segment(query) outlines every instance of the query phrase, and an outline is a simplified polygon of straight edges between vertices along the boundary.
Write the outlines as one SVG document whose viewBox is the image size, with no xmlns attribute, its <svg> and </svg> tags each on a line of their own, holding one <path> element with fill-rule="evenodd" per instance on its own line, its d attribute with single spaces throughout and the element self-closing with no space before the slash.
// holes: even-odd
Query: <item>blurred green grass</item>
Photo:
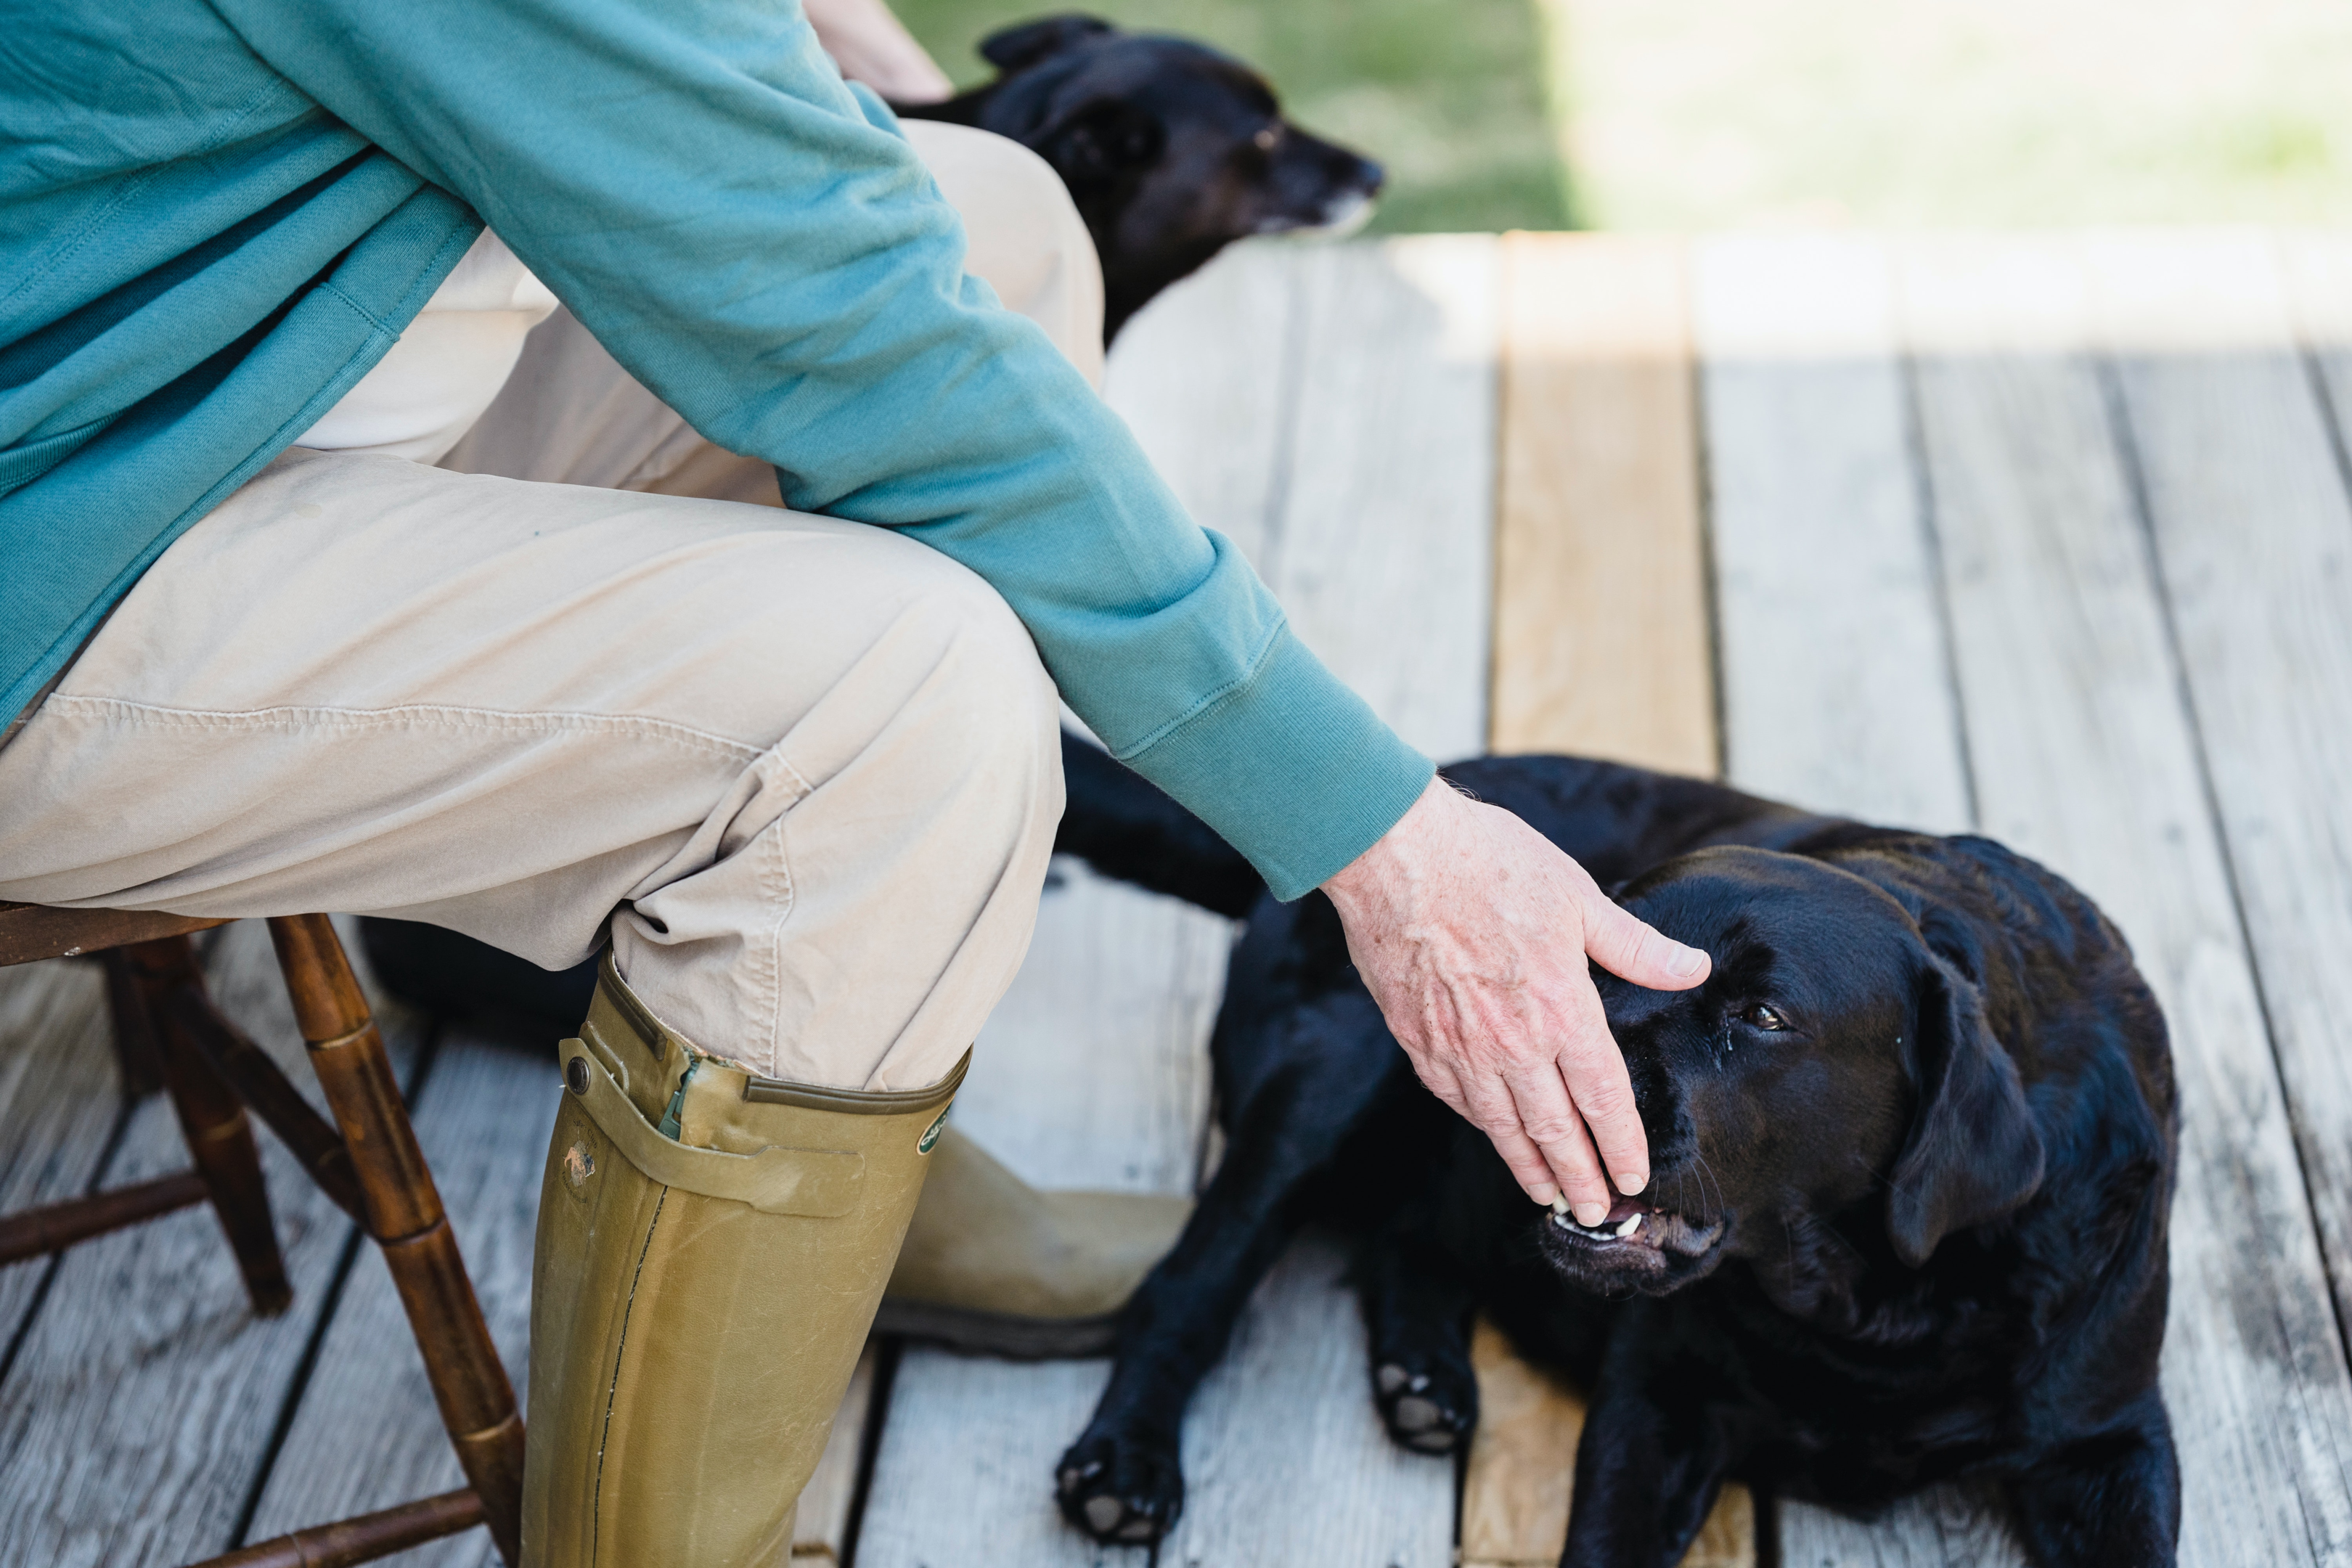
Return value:
<svg viewBox="0 0 2352 1568">
<path fill-rule="evenodd" d="M 1085 9 L 1130 30 L 1170 32 L 1210 43 L 1252 64 L 1273 82 L 1292 121 L 1364 153 L 1386 165 L 1390 179 L 1372 226 L 1375 233 L 1566 227 L 1571 217 L 1557 140 L 1548 121 L 1540 17 L 1525 0 L 1099 0 Z M 905 0 L 894 8 L 960 86 L 984 81 L 992 73 L 974 53 L 978 39 L 996 28 L 1052 11 L 1002 0 Z"/>
<path fill-rule="evenodd" d="M 1102 0 L 1091 9 L 1122 26 L 1192 36 L 1250 61 L 1276 83 L 1292 120 L 1379 158 L 1391 175 L 1374 228 L 1389 232 L 1568 227 L 1698 229 L 1762 226 L 2048 226 L 2107 223 L 2352 224 L 2352 0 Z M 960 83 L 986 79 L 972 46 L 994 28 L 1047 13 L 1021 0 L 906 0 L 900 15 Z"/>
<path fill-rule="evenodd" d="M 1577 170 L 1587 215 L 1599 227 L 1685 228 L 1786 224 L 1924 227 L 2215 223 L 2338 224 L 2352 222 L 2352 5 L 2341 0 L 1535 0 L 1551 15 L 1563 153 Z"/>
</svg>

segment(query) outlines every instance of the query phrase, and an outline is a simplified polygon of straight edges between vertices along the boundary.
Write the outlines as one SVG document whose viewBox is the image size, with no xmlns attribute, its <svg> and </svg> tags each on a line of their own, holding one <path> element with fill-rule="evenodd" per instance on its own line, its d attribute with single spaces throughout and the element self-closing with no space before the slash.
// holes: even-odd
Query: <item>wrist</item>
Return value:
<svg viewBox="0 0 2352 1568">
<path fill-rule="evenodd" d="M 1463 801 L 1441 775 L 1433 775 L 1417 799 L 1384 835 L 1321 885 L 1343 915 L 1371 901 L 1388 900 L 1401 885 L 1412 881 L 1422 847 L 1446 812 Z"/>
</svg>

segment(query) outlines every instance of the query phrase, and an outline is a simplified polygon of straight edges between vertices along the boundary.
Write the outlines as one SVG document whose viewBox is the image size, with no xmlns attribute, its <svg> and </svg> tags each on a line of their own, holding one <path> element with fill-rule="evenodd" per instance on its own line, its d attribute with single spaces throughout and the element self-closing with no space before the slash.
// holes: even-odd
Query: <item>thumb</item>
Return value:
<svg viewBox="0 0 2352 1568">
<path fill-rule="evenodd" d="M 1585 949 L 1590 957 L 1606 970 L 1632 983 L 1650 989 L 1674 991 L 1686 990 L 1703 981 L 1711 970 L 1711 959 L 1705 952 L 1671 940 L 1596 891 L 1586 900 Z"/>
</svg>

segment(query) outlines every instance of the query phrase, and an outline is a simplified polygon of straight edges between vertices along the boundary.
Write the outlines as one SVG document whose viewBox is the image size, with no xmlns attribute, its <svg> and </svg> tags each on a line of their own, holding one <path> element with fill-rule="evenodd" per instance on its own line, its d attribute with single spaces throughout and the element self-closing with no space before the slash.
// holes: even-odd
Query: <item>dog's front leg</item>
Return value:
<svg viewBox="0 0 2352 1568">
<path fill-rule="evenodd" d="M 1112 1376 L 1089 1425 L 1057 1466 L 1057 1499 L 1066 1519 L 1104 1542 L 1150 1542 L 1173 1524 L 1183 1504 L 1179 1438 L 1182 1415 L 1194 1390 L 1222 1354 L 1251 1291 L 1277 1258 L 1297 1226 L 1296 1200 L 1304 1183 L 1330 1162 L 1402 1063 L 1368 994 L 1354 991 L 1319 999 L 1276 1023 L 1285 1035 L 1274 1047 L 1278 1062 L 1235 1112 L 1227 1154 L 1173 1250 L 1146 1279 L 1122 1315 Z"/>
<path fill-rule="evenodd" d="M 2174 1563 L 2180 1515 L 2179 1477 L 2168 1417 L 2158 1394 L 2151 1390 L 2114 1426 L 2042 1457 L 2009 1487 L 2018 1534 L 2037 1568 L 2088 1568 L 2094 1564 L 2129 1563 L 2138 1568 L 2168 1568 Z"/>
<path fill-rule="evenodd" d="M 1468 1329 L 1475 1302 L 1467 1271 L 1439 1240 L 1441 1220 L 1434 1197 L 1423 1193 L 1368 1239 L 1359 1259 L 1358 1280 L 1369 1336 L 1375 1403 L 1392 1438 L 1408 1448 L 1425 1453 L 1447 1453 L 1466 1443 L 1477 1421 L 1477 1386 L 1470 1357 Z"/>
<path fill-rule="evenodd" d="M 1713 1507 L 1734 1457 L 1723 1424 L 1700 1404 L 1663 1393 L 1643 1363 L 1638 1332 L 1613 1336 L 1577 1453 L 1571 1520 L 1561 1568 L 1675 1568 Z"/>
</svg>

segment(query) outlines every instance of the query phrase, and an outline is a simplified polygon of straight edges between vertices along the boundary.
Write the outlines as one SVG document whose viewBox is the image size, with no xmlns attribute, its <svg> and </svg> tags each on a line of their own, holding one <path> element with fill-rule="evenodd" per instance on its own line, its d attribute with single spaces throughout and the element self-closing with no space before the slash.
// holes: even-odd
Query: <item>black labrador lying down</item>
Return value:
<svg viewBox="0 0 2352 1568">
<path fill-rule="evenodd" d="M 1122 32 L 1096 18 L 1065 14 L 1003 28 L 982 40 L 980 52 L 1000 73 L 995 81 L 941 103 L 897 107 L 899 115 L 965 123 L 1022 142 L 1059 174 L 1096 244 L 1105 277 L 1105 342 L 1151 297 L 1207 262 L 1227 244 L 1248 236 L 1348 226 L 1367 214 L 1384 180 L 1380 165 L 1287 122 L 1267 81 L 1237 60 L 1187 39 Z"/>
<path fill-rule="evenodd" d="M 2121 936 L 2079 890 L 1986 838 L 1928 837 L 1803 814 L 1713 784 L 1569 757 L 1487 758 L 1447 770 L 1457 785 L 1522 816 L 1660 931 L 1713 954 L 1712 978 L 1687 994 L 1648 993 L 1595 971 L 1648 1132 L 1654 1180 L 1591 1230 L 1528 1203 L 1483 1136 L 1421 1089 L 1349 962 L 1337 916 L 1321 895 L 1277 905 L 1237 856 L 1155 788 L 1089 747 L 1069 742 L 1063 847 L 1108 874 L 1246 920 L 1213 1037 L 1214 1081 L 1228 1151 L 1187 1230 L 1124 1314 L 1113 1375 L 1092 1420 L 1057 1468 L 1059 1506 L 1073 1523 L 1106 1542 L 1153 1540 L 1181 1510 L 1179 1426 L 1255 1285 L 1306 1220 L 1354 1230 L 1375 1405 L 1397 1442 L 1434 1453 L 1463 1444 L 1476 1420 L 1466 1325 L 1476 1309 L 1590 1394 L 1564 1564 L 1675 1563 L 1727 1478 L 1865 1515 L 1930 1482 L 1971 1474 L 2003 1482 L 2023 1544 L 2042 1565 L 2171 1563 L 2179 1512 L 2176 1458 L 2158 1384 L 2177 1121 L 2166 1025 Z"/>
</svg>

